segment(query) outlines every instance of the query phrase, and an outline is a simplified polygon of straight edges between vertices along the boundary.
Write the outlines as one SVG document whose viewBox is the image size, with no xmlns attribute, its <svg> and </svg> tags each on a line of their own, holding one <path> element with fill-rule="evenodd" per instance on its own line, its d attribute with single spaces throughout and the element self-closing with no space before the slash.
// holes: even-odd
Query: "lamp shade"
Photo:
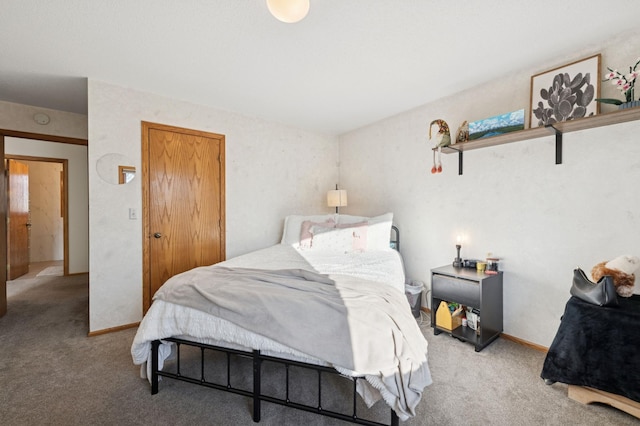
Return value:
<svg viewBox="0 0 640 426">
<path fill-rule="evenodd" d="M 330 190 L 327 194 L 327 205 L 330 207 L 342 207 L 347 206 L 347 190 Z"/>
<path fill-rule="evenodd" d="M 295 23 L 301 21 L 308 13 L 310 5 L 308 0 L 267 0 L 266 2 L 269 10 L 272 15 L 279 20 L 286 23 Z"/>
</svg>

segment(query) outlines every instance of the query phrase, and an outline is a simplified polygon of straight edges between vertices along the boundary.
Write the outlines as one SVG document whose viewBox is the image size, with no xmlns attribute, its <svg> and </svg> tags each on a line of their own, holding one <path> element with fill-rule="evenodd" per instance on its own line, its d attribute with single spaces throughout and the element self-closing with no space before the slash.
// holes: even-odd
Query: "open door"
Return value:
<svg viewBox="0 0 640 426">
<path fill-rule="evenodd" d="M 8 193 L 8 221 L 7 246 L 8 250 L 7 269 L 7 280 L 13 280 L 29 272 L 29 167 L 25 164 L 11 159 L 7 160 L 8 166 L 7 183 Z"/>
<path fill-rule="evenodd" d="M 0 222 L 5 225 L 0 226 L 0 259 L 7 259 L 7 249 L 5 245 L 7 232 L 6 221 L 7 216 L 6 213 L 6 182 L 5 178 L 6 174 L 4 172 L 0 174 Z M 6 285 L 7 273 L 3 274 L 0 274 L 0 317 L 4 316 L 7 311 L 7 294 Z M 0 135 L 0 153 L 4 171 L 6 167 L 4 155 L 4 135 Z"/>
</svg>

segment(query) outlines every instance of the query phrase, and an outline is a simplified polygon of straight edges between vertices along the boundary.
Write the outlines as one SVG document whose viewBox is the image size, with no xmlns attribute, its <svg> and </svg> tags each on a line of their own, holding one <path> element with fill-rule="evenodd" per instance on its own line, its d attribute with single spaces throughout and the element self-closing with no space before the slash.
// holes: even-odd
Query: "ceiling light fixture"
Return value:
<svg viewBox="0 0 640 426">
<path fill-rule="evenodd" d="M 310 5 L 308 0 L 266 0 L 267 6 L 271 14 L 277 19 L 286 23 L 295 23 L 300 21 L 305 18 L 308 13 Z"/>
</svg>

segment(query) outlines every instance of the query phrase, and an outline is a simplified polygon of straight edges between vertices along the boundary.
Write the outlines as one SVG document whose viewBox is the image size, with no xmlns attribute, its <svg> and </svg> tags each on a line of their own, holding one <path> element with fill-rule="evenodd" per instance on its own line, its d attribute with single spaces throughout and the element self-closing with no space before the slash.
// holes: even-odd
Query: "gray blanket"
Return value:
<svg viewBox="0 0 640 426">
<path fill-rule="evenodd" d="M 401 417 L 412 415 L 424 388 L 432 382 L 426 360 L 427 344 L 412 315 L 405 296 L 395 289 L 380 284 L 346 276 L 337 276 L 335 281 L 324 275 L 301 269 L 265 270 L 216 266 L 198 268 L 170 279 L 156 294 L 154 298 L 200 310 L 224 319 L 255 333 L 262 335 L 309 355 L 363 375 L 373 375 L 380 378 L 386 389 L 398 398 L 395 409 Z"/>
</svg>

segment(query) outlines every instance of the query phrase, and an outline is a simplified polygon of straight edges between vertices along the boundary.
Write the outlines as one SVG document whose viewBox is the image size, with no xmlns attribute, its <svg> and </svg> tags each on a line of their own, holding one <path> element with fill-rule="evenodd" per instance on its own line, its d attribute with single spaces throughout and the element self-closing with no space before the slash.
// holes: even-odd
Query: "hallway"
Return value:
<svg viewBox="0 0 640 426">
<path fill-rule="evenodd" d="M 29 264 L 29 272 L 26 274 L 14 280 L 7 281 L 7 296 L 9 307 L 11 307 L 11 298 L 29 289 L 37 286 L 50 278 L 58 277 L 62 278 L 63 274 L 63 260 L 58 261 L 54 261 L 34 262 Z"/>
</svg>

